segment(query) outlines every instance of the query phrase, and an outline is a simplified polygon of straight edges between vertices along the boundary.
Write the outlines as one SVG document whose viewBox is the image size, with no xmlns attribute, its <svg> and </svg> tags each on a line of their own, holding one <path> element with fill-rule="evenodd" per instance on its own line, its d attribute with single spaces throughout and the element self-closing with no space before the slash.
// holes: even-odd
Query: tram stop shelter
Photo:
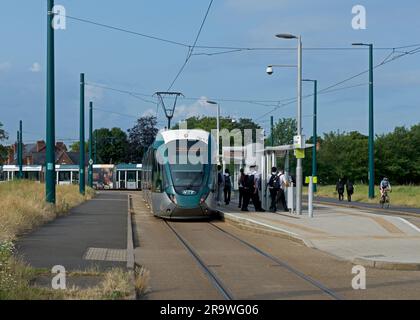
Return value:
<svg viewBox="0 0 420 320">
<path fill-rule="evenodd" d="M 279 167 L 284 170 L 287 179 L 292 182 L 289 187 L 285 190 L 288 207 L 294 213 L 296 206 L 296 187 L 291 179 L 290 162 L 290 155 L 294 156 L 295 150 L 299 150 L 293 145 L 284 145 L 282 146 L 265 147 L 262 149 L 256 149 L 257 160 L 254 164 L 258 166 L 258 171 L 261 175 L 261 184 L 260 197 L 262 204 L 262 206 L 266 211 L 270 206 L 271 199 L 267 188 L 266 187 L 271 175 L 271 171 L 272 167 L 278 167 L 279 163 L 283 163 L 283 167 Z M 238 190 L 238 179 L 240 172 L 240 168 L 250 167 L 246 165 L 247 154 L 247 150 L 253 150 L 245 146 L 243 147 L 223 147 L 222 152 L 222 158 L 223 170 L 228 167 L 233 168 L 233 178 L 234 190 Z M 309 149 L 315 146 L 312 144 L 306 144 L 305 149 Z"/>
</svg>

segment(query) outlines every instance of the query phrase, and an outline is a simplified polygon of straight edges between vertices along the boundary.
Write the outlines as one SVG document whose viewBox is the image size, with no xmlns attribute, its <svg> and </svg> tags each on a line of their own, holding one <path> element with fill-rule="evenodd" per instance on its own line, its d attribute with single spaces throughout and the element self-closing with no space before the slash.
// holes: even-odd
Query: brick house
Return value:
<svg viewBox="0 0 420 320">
<path fill-rule="evenodd" d="M 46 143 L 42 140 L 32 144 L 23 144 L 23 165 L 45 165 L 46 161 Z M 72 152 L 68 151 L 66 145 L 62 142 L 57 142 L 55 146 L 55 163 L 58 165 L 79 165 L 79 160 L 80 152 Z M 17 144 L 13 144 L 9 149 L 8 157 L 7 162 L 8 165 L 17 165 Z M 86 158 L 86 166 L 88 160 Z"/>
</svg>

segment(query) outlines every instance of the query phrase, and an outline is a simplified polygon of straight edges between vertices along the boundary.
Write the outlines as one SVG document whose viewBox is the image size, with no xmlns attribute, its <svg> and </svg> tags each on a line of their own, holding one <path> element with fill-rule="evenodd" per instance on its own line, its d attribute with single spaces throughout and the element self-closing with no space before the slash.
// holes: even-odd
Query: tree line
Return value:
<svg viewBox="0 0 420 320">
<path fill-rule="evenodd" d="M 349 179 L 357 183 L 368 183 L 368 136 L 354 131 L 352 132 L 331 132 L 323 134 L 317 141 L 317 155 L 318 179 L 321 184 L 335 184 L 340 177 Z M 375 183 L 379 184 L 380 180 L 386 176 L 395 184 L 420 184 L 420 123 L 409 128 L 405 127 L 397 127 L 391 132 L 375 136 Z M 276 143 L 285 144 L 291 144 L 296 130 L 296 121 L 292 119 L 281 119 L 274 127 L 274 139 Z M 307 149 L 303 167 L 305 177 L 312 174 L 312 149 Z M 306 142 L 312 144 L 313 140 L 311 136 Z M 293 160 L 292 169 L 294 166 L 295 160 Z"/>
<path fill-rule="evenodd" d="M 317 150 L 318 177 L 321 184 L 335 184 L 339 177 L 351 179 L 354 183 L 368 183 L 368 137 L 358 132 L 329 132 L 318 137 Z M 385 175 L 395 184 L 420 184 L 420 123 L 409 128 L 405 127 L 397 127 L 391 132 L 375 136 L 375 180 L 377 184 Z M 156 116 L 146 116 L 138 119 L 133 127 L 126 132 L 119 128 L 103 128 L 95 130 L 94 135 L 96 139 L 97 163 L 141 163 L 144 152 L 153 142 L 158 132 Z M 283 118 L 278 120 L 273 129 L 273 136 L 269 135 L 266 141 L 266 145 L 271 145 L 272 140 L 276 145 L 292 144 L 296 129 L 296 119 Z M 222 117 L 220 121 L 221 128 L 230 130 L 258 129 L 261 127 L 250 119 L 235 119 Z M 216 117 L 192 117 L 186 120 L 189 128 L 197 128 L 210 131 L 216 127 Z M 312 150 L 308 148 L 304 162 L 304 175 L 309 176 L 312 172 Z M 7 160 L 7 147 L 0 144 L 0 164 Z M 0 122 L 0 142 L 7 139 L 7 135 Z M 71 151 L 79 151 L 79 142 L 72 144 Z M 290 167 L 295 168 L 295 159 L 291 157 Z M 312 136 L 306 142 L 312 143 Z M 279 166 L 283 165 L 280 160 Z"/>
</svg>

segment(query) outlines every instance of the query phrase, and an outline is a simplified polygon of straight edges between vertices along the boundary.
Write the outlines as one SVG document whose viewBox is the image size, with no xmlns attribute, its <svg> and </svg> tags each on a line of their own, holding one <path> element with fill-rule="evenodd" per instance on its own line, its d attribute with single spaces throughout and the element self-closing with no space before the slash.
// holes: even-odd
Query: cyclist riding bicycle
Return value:
<svg viewBox="0 0 420 320">
<path fill-rule="evenodd" d="M 387 177 L 384 177 L 380 184 L 380 190 L 381 194 L 380 203 L 382 208 L 384 208 L 386 205 L 388 209 L 390 205 L 390 200 L 388 192 L 391 192 L 391 186 Z"/>
<path fill-rule="evenodd" d="M 381 198 L 386 194 L 386 193 L 391 191 L 391 186 L 388 178 L 386 177 L 384 177 L 380 184 Z"/>
</svg>

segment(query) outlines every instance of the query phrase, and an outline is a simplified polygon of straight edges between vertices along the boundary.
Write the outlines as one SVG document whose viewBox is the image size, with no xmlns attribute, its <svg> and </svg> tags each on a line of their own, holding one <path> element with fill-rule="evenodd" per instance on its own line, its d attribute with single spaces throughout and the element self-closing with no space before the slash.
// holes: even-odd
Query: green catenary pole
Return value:
<svg viewBox="0 0 420 320">
<path fill-rule="evenodd" d="M 17 134 L 16 151 L 16 163 L 17 167 L 19 167 L 20 151 L 20 133 L 18 129 Z M 18 172 L 16 176 L 17 179 L 20 179 L 20 173 Z"/>
<path fill-rule="evenodd" d="M 54 31 L 52 23 L 54 16 L 53 14 L 54 0 L 48 0 L 47 38 L 47 93 L 46 102 L 47 106 L 46 137 L 46 171 L 45 175 L 46 191 L 46 201 L 55 205 L 56 199 L 56 190 L 55 167 L 55 87 L 54 45 Z"/>
<path fill-rule="evenodd" d="M 375 188 L 374 155 L 374 100 L 373 93 L 374 95 L 373 72 L 373 44 L 369 44 L 369 198 L 373 199 L 375 196 Z"/>
<path fill-rule="evenodd" d="M 85 92 L 85 76 L 82 72 L 80 75 L 80 134 L 79 151 L 80 155 L 79 160 L 79 191 L 83 196 L 85 193 L 85 133 L 84 126 Z"/>
<path fill-rule="evenodd" d="M 22 127 L 23 129 L 22 121 L 20 121 L 19 126 L 19 146 L 18 144 L 19 151 L 18 156 L 19 154 L 19 162 L 18 160 L 19 166 L 19 178 L 22 179 L 24 178 L 23 169 L 23 140 Z"/>
<path fill-rule="evenodd" d="M 312 152 L 313 150 L 312 165 L 312 175 L 313 177 L 317 177 L 317 143 L 318 139 L 317 134 L 317 91 L 318 83 L 316 79 L 314 82 L 314 106 L 313 127 L 313 142 L 314 146 Z M 313 183 L 313 190 L 315 194 L 317 191 L 317 183 Z"/>
<path fill-rule="evenodd" d="M 89 160 L 88 179 L 88 183 L 89 187 L 93 188 L 93 102 L 90 102 L 89 107 Z"/>
<path fill-rule="evenodd" d="M 97 132 L 95 129 L 94 138 L 94 164 L 97 164 Z"/>
</svg>

